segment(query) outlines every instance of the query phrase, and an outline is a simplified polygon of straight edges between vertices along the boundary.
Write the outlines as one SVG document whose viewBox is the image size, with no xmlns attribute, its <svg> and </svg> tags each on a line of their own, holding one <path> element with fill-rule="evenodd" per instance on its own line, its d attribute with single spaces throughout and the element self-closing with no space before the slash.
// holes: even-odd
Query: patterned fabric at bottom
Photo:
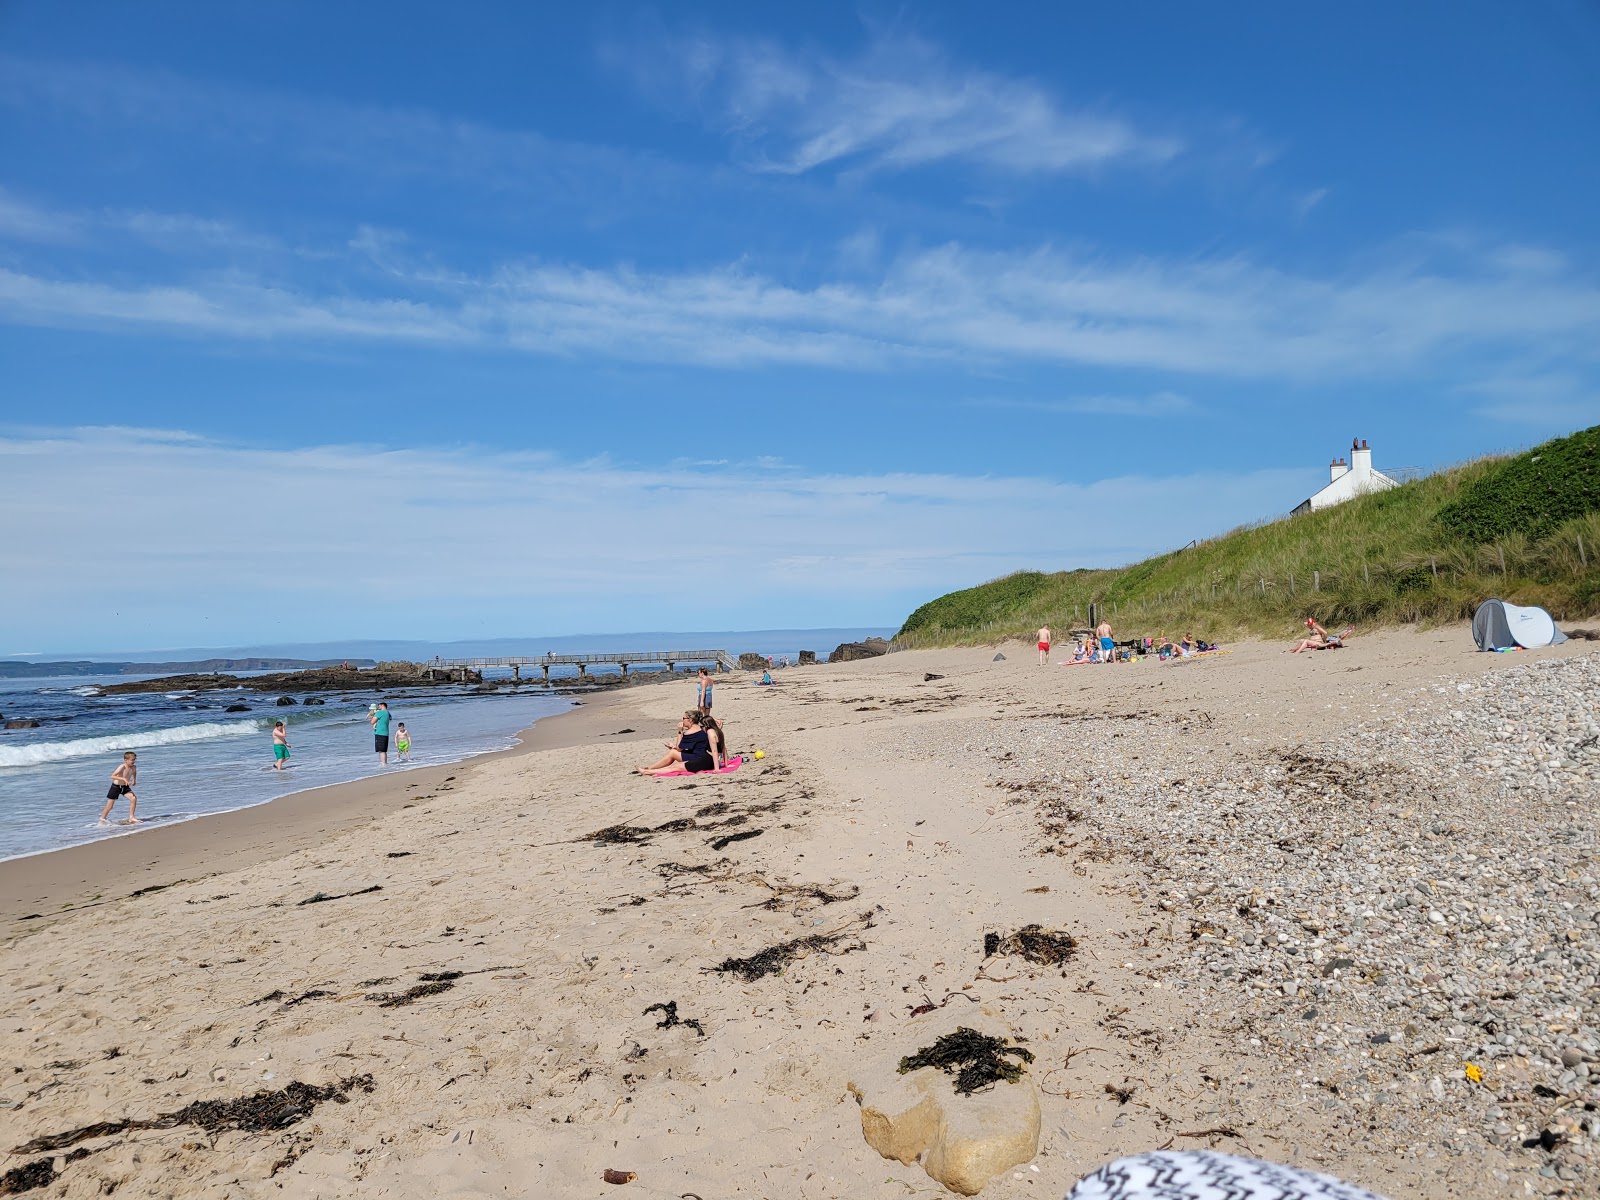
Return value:
<svg viewBox="0 0 1600 1200">
<path fill-rule="evenodd" d="M 1157 1151 L 1128 1156 L 1109 1163 L 1082 1178 L 1068 1195 L 1067 1200 L 1384 1200 L 1373 1193 L 1330 1176 L 1248 1158 L 1209 1151 Z"/>
</svg>

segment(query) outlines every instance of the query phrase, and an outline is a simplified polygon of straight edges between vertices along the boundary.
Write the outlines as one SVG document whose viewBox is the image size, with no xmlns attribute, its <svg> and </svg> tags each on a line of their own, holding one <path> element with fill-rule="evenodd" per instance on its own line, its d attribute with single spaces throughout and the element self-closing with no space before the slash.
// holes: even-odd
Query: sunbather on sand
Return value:
<svg viewBox="0 0 1600 1200">
<path fill-rule="evenodd" d="M 679 771 L 700 772 L 716 769 L 717 761 L 712 751 L 709 735 L 700 722 L 700 714 L 694 710 L 686 711 L 679 723 L 677 739 L 666 744 L 666 754 L 656 763 L 635 768 L 640 775 L 671 774 Z"/>
<path fill-rule="evenodd" d="M 1353 631 L 1353 627 L 1348 627 L 1340 634 L 1331 634 L 1312 618 L 1308 617 L 1306 621 L 1306 627 L 1312 631 L 1311 635 L 1300 640 L 1289 652 L 1298 653 L 1310 650 L 1322 650 L 1341 647 L 1346 636 Z"/>
</svg>

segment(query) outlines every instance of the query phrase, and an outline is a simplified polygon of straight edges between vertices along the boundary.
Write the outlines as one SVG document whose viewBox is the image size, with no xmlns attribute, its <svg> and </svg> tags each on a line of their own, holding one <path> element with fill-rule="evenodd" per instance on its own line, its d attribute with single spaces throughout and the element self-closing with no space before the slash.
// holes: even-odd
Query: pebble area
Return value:
<svg viewBox="0 0 1600 1200">
<path fill-rule="evenodd" d="M 1189 952 L 1167 978 L 1193 998 L 1200 1019 L 1239 1037 L 1241 1053 L 1269 1061 L 1365 1152 L 1459 1162 L 1469 1172 L 1493 1146 L 1500 1194 L 1597 1195 L 1600 1190 L 1600 878 L 1596 836 L 1600 780 L 1600 655 L 1590 654 L 1425 688 L 1397 700 L 1387 713 L 1328 741 L 1288 748 L 1227 750 L 1210 733 L 1205 712 L 1170 717 L 1147 713 L 1007 721 L 991 726 L 995 781 L 1035 807 L 1046 853 L 1135 866 L 1133 894 Z"/>
</svg>

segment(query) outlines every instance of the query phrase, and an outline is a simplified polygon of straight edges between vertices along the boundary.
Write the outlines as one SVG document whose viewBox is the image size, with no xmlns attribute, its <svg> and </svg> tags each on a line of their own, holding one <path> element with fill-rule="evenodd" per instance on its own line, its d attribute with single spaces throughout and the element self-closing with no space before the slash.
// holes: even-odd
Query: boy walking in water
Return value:
<svg viewBox="0 0 1600 1200">
<path fill-rule="evenodd" d="M 410 761 L 411 740 L 405 724 L 401 722 L 396 724 L 396 745 L 399 761 Z"/>
<path fill-rule="evenodd" d="M 289 757 L 289 745 L 287 741 L 285 723 L 280 720 L 275 725 L 272 732 L 273 744 L 274 769 L 280 771 L 284 769 L 286 761 Z"/>
<path fill-rule="evenodd" d="M 380 765 L 388 765 L 388 749 L 391 715 L 386 702 L 380 702 L 369 718 L 374 732 L 374 748 L 379 757 Z"/>
<path fill-rule="evenodd" d="M 124 754 L 122 763 L 113 771 L 105 805 L 99 819 L 100 824 L 106 824 L 109 816 L 117 800 L 123 796 L 127 797 L 129 804 L 129 816 L 126 824 L 143 823 L 136 815 L 137 797 L 133 790 L 136 785 L 136 752 L 129 751 Z"/>
</svg>

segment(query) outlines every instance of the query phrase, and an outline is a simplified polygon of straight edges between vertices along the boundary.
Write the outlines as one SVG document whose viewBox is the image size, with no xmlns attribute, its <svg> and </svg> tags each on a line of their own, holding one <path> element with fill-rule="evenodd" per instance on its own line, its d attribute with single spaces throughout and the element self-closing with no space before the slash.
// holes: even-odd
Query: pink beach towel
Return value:
<svg viewBox="0 0 1600 1200">
<path fill-rule="evenodd" d="M 744 763 L 742 757 L 736 756 L 726 760 L 723 767 L 711 771 L 691 772 L 681 769 L 674 771 L 657 774 L 654 778 L 664 778 L 681 777 L 693 775 L 702 776 L 733 773 Z"/>
</svg>

